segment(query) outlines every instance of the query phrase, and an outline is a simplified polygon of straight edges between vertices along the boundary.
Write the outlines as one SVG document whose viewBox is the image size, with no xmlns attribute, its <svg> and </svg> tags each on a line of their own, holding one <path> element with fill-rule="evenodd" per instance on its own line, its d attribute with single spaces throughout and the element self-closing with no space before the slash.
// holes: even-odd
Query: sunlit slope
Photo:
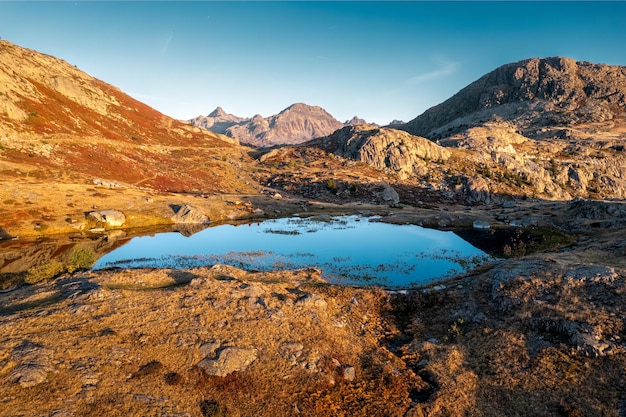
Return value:
<svg viewBox="0 0 626 417">
<path fill-rule="evenodd" d="M 250 191 L 241 163 L 247 161 L 245 151 L 231 138 L 194 128 L 164 115 L 125 94 L 117 88 L 94 78 L 62 60 L 11 44 L 0 40 L 0 161 L 2 178 L 19 177 L 28 174 L 41 179 L 49 177 L 83 179 L 93 177 L 167 191 L 217 192 Z"/>
</svg>

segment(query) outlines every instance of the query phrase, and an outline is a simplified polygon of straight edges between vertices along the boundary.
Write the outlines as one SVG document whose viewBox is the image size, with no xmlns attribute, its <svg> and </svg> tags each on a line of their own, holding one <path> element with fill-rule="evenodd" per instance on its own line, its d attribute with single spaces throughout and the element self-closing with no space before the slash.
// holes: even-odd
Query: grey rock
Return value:
<svg viewBox="0 0 626 417">
<path fill-rule="evenodd" d="M 188 204 L 184 204 L 179 206 L 173 206 L 172 208 L 175 214 L 170 219 L 176 224 L 209 224 L 210 220 L 202 211 Z"/>
<path fill-rule="evenodd" d="M 235 372 L 245 371 L 257 358 L 258 350 L 253 348 L 249 348 L 227 347 L 217 352 L 217 358 L 206 358 L 199 362 L 198 366 L 211 376 L 216 376 L 223 377 Z"/>
<path fill-rule="evenodd" d="M 476 230 L 490 230 L 490 225 L 488 222 L 479 220 L 475 220 L 473 223 L 473 229 Z"/>
<path fill-rule="evenodd" d="M 335 132 L 327 138 L 319 139 L 319 143 L 326 142 L 334 146 L 328 145 L 327 150 L 339 156 L 354 160 L 363 162 L 377 169 L 396 174 L 401 179 L 428 174 L 430 161 L 446 161 L 450 155 L 450 151 L 439 146 L 427 139 L 415 136 L 402 131 L 370 125 L 347 126 Z"/>
<path fill-rule="evenodd" d="M 377 196 L 383 201 L 387 203 L 394 204 L 399 204 L 400 199 L 398 194 L 392 186 L 385 182 L 378 184 L 378 189 Z"/>
<path fill-rule="evenodd" d="M 18 364 L 8 377 L 9 381 L 16 383 L 25 388 L 38 385 L 46 381 L 48 372 L 53 369 L 51 365 L 52 351 L 41 346 L 27 341 L 14 349 L 12 353 L 13 358 Z"/>
</svg>

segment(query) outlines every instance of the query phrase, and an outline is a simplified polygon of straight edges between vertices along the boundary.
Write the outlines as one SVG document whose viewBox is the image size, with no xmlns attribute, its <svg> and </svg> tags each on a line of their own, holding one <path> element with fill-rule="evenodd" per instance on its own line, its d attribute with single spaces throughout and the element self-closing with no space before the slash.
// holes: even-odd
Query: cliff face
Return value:
<svg viewBox="0 0 626 417">
<path fill-rule="evenodd" d="M 450 157 L 450 151 L 433 143 L 427 139 L 411 135 L 406 132 L 392 129 L 380 128 L 373 125 L 359 125 L 346 127 L 335 132 L 329 137 L 329 143 L 335 143 L 331 150 L 334 154 L 353 160 L 360 161 L 380 170 L 387 170 L 397 175 L 402 180 L 415 176 L 427 175 L 430 160 L 444 162 Z"/>
<path fill-rule="evenodd" d="M 543 59 L 535 58 L 501 66 L 472 83 L 444 102 L 428 110 L 408 123 L 395 127 L 433 139 L 445 137 L 494 118 L 501 118 L 532 134 L 537 128 L 554 126 L 604 122 L 625 117 L 626 93 L 626 67 L 579 62 L 567 58 L 556 57 Z"/>
<path fill-rule="evenodd" d="M 238 139 L 242 143 L 257 147 L 267 147 L 284 144 L 298 144 L 319 137 L 325 136 L 344 126 L 344 125 L 319 106 L 311 106 L 300 103 L 296 103 L 277 114 L 266 118 L 257 115 L 249 119 L 240 118 L 226 113 L 218 107 L 214 112 L 205 117 L 201 116 L 190 121 L 193 125 Z"/>
</svg>

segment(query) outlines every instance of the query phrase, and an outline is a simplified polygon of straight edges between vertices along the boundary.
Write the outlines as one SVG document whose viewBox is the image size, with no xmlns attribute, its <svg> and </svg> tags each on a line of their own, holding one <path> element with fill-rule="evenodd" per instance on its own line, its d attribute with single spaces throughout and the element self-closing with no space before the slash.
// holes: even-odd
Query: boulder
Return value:
<svg viewBox="0 0 626 417">
<path fill-rule="evenodd" d="M 479 220 L 477 220 L 473 222 L 473 229 L 476 230 L 488 230 L 490 229 L 490 225 L 488 222 Z"/>
<path fill-rule="evenodd" d="M 126 221 L 126 218 L 123 212 L 116 210 L 108 209 L 110 210 L 102 210 L 89 212 L 87 215 L 87 218 L 94 221 L 99 224 L 104 224 L 110 227 L 119 227 L 123 226 Z"/>
<path fill-rule="evenodd" d="M 210 219 L 203 212 L 196 208 L 192 206 L 187 204 L 181 205 L 170 205 L 175 214 L 170 219 L 176 224 L 210 224 Z"/>
<path fill-rule="evenodd" d="M 399 196 L 395 189 L 389 184 L 385 182 L 378 184 L 378 190 L 376 194 L 380 199 L 387 203 L 392 204 L 398 204 L 400 200 Z"/>
</svg>

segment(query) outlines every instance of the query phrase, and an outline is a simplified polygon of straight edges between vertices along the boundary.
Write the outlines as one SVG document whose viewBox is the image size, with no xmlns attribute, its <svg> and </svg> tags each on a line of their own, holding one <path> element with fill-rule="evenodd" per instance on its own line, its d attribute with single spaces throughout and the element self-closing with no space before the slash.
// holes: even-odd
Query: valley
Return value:
<svg viewBox="0 0 626 417">
<path fill-rule="evenodd" d="M 0 40 L 0 374 L 0 416 L 247 416 L 293 415 L 314 416 L 623 416 L 626 412 L 626 180 L 626 68 L 556 58 L 532 59 L 500 67 L 408 123 L 388 126 L 337 123 L 336 128 L 291 142 L 250 142 L 230 128 L 243 121 L 216 110 L 208 130 L 170 118 L 57 59 Z M 259 222 L 268 219 L 344 216 L 381 216 L 379 221 L 452 231 L 496 258 L 451 278 L 417 287 L 393 289 L 329 284 L 318 267 L 259 271 L 220 264 L 182 269 L 158 268 L 89 270 L 99 258 L 135 237 L 167 231 L 189 236 L 219 224 Z M 311 127 L 302 117 L 310 110 L 299 103 L 300 113 L 288 129 Z M 263 137 L 294 136 L 286 130 Z"/>
</svg>

